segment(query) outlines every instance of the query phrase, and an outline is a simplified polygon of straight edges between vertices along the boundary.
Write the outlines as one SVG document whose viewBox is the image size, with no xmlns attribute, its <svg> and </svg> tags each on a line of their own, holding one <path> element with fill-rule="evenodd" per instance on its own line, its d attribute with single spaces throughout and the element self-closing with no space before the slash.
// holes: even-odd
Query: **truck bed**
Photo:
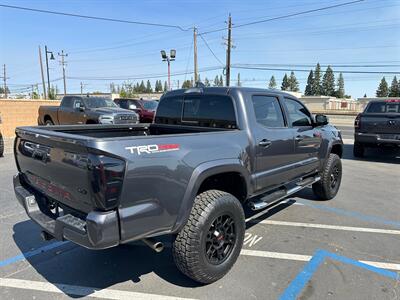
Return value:
<svg viewBox="0 0 400 300">
<path fill-rule="evenodd" d="M 42 133 L 47 132 L 51 132 L 70 135 L 74 135 L 76 138 L 81 139 L 81 137 L 98 138 L 113 138 L 120 137 L 143 136 L 150 136 L 172 134 L 196 133 L 203 132 L 226 131 L 231 129 L 210 128 L 190 126 L 159 124 L 148 124 L 126 125 L 102 125 L 95 124 L 91 125 L 77 125 L 59 126 L 37 127 L 23 127 L 20 129 L 25 129 L 34 132 Z"/>
</svg>

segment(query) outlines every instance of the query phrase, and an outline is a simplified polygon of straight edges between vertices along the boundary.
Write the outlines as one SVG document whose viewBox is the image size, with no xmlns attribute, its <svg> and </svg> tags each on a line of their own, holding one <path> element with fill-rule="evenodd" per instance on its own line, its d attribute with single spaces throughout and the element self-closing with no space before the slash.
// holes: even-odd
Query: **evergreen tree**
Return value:
<svg viewBox="0 0 400 300">
<path fill-rule="evenodd" d="M 122 86 L 120 90 L 120 93 L 119 94 L 121 98 L 126 98 L 127 96 L 124 86 Z"/>
<path fill-rule="evenodd" d="M 334 76 L 333 71 L 330 66 L 328 66 L 323 77 L 322 84 L 322 94 L 326 96 L 335 96 L 335 80 Z"/>
<path fill-rule="evenodd" d="M 219 86 L 219 79 L 217 74 L 216 77 L 215 77 L 213 86 Z"/>
<path fill-rule="evenodd" d="M 219 86 L 222 86 L 220 87 L 224 86 L 223 78 L 221 74 L 220 76 L 219 82 Z"/>
<path fill-rule="evenodd" d="M 238 73 L 237 78 L 237 86 L 240 87 L 241 86 L 240 73 Z"/>
<path fill-rule="evenodd" d="M 210 82 L 206 76 L 204 83 L 204 84 L 206 87 L 210 87 L 211 86 Z"/>
<path fill-rule="evenodd" d="M 298 92 L 299 90 L 299 84 L 295 75 L 293 71 L 292 71 L 289 78 L 288 83 L 289 81 L 289 90 L 294 92 Z"/>
<path fill-rule="evenodd" d="M 147 80 L 146 89 L 146 93 L 152 93 L 153 92 L 151 84 L 149 80 Z"/>
<path fill-rule="evenodd" d="M 167 81 L 164 81 L 164 86 L 163 91 L 166 92 L 168 91 L 168 86 Z"/>
<path fill-rule="evenodd" d="M 192 86 L 192 84 L 190 80 L 185 80 L 182 85 L 182 88 L 187 89 L 187 88 L 191 88 Z"/>
<path fill-rule="evenodd" d="M 289 82 L 287 74 L 285 73 L 284 77 L 283 78 L 281 86 L 281 90 L 286 91 L 289 89 Z"/>
<path fill-rule="evenodd" d="M 139 92 L 141 93 L 145 93 L 146 91 L 146 87 L 143 80 L 142 80 L 139 87 Z"/>
<path fill-rule="evenodd" d="M 314 74 L 312 70 L 311 69 L 308 77 L 307 82 L 307 83 L 304 94 L 307 96 L 313 96 L 314 94 L 313 85 L 314 87 Z"/>
<path fill-rule="evenodd" d="M 366 98 L 367 98 L 367 94 L 365 93 L 363 97 Z"/>
<path fill-rule="evenodd" d="M 58 92 L 57 85 L 56 88 L 53 84 L 48 92 L 48 98 L 51 100 L 55 100 L 56 98 L 56 96 Z"/>
<path fill-rule="evenodd" d="M 387 97 L 389 93 L 389 90 L 388 85 L 384 76 L 381 80 L 381 81 L 376 92 L 376 96 L 379 97 Z"/>
<path fill-rule="evenodd" d="M 271 89 L 276 89 L 277 86 L 276 81 L 274 76 L 272 75 L 269 82 L 268 88 Z"/>
<path fill-rule="evenodd" d="M 395 78 L 393 78 L 389 92 L 389 97 L 399 97 L 400 95 L 400 86 L 398 81 L 397 80 L 396 76 L 393 77 Z"/>
<path fill-rule="evenodd" d="M 317 63 L 314 73 L 313 88 L 313 93 L 311 94 L 318 96 L 319 94 L 320 96 L 322 91 L 321 82 L 321 70 L 320 65 L 321 64 Z"/>
<path fill-rule="evenodd" d="M 344 98 L 345 94 L 344 83 L 344 79 L 342 73 L 339 73 L 339 77 L 337 81 L 337 89 L 335 93 L 336 97 L 339 98 Z"/>
</svg>

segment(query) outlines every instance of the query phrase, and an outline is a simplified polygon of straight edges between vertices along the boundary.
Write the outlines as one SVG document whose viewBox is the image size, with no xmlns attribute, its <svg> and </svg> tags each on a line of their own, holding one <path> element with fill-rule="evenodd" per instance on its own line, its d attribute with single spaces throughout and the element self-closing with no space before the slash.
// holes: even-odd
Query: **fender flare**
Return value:
<svg viewBox="0 0 400 300">
<path fill-rule="evenodd" d="M 201 185 L 208 177 L 222 173 L 231 172 L 236 172 L 242 175 L 245 180 L 246 184 L 247 192 L 250 192 L 251 185 L 249 180 L 250 176 L 249 172 L 239 159 L 222 159 L 207 162 L 199 165 L 193 171 L 191 177 L 189 181 L 183 198 L 181 203 L 181 207 L 175 223 L 172 229 L 172 232 L 179 232 L 186 223 L 189 217 L 194 201 L 194 200 Z"/>
</svg>

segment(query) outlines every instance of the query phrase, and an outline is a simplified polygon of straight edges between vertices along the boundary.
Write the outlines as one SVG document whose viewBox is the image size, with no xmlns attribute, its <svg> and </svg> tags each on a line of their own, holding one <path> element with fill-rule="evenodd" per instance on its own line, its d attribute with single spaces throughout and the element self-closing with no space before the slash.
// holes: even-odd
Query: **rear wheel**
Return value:
<svg viewBox="0 0 400 300">
<path fill-rule="evenodd" d="M 48 126 L 54 125 L 53 121 L 51 119 L 47 119 L 45 122 L 45 125 Z"/>
<path fill-rule="evenodd" d="M 354 143 L 353 149 L 353 153 L 354 157 L 363 157 L 364 155 L 365 149 L 364 145 L 363 145 L 360 143 Z"/>
<path fill-rule="evenodd" d="M 177 236 L 173 246 L 173 254 L 174 260 L 179 270 L 187 276 L 196 281 L 205 284 L 214 282 L 223 277 L 231 268 L 236 261 L 240 253 L 243 243 L 245 228 L 245 219 L 243 209 L 241 203 L 233 195 L 217 190 L 209 190 L 198 195 L 195 199 L 194 204 L 187 223 Z"/>
<path fill-rule="evenodd" d="M 314 193 L 318 197 L 323 200 L 329 200 L 335 197 L 339 189 L 341 183 L 342 173 L 342 167 L 341 160 L 339 156 L 331 153 L 325 163 L 325 165 L 321 173 L 321 180 L 316 183 L 312 186 Z"/>
<path fill-rule="evenodd" d="M 2 157 L 4 153 L 4 142 L 1 132 L 0 134 L 0 157 Z"/>
</svg>

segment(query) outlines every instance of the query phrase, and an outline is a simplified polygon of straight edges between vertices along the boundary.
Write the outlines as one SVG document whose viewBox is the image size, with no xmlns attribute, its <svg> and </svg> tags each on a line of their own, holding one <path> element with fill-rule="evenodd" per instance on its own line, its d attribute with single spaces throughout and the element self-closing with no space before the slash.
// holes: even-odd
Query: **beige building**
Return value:
<svg viewBox="0 0 400 300">
<path fill-rule="evenodd" d="M 308 108 L 312 111 L 340 110 L 349 111 L 357 111 L 359 108 L 359 104 L 357 100 L 351 99 L 339 98 L 328 96 L 301 96 L 299 99 L 306 104 Z"/>
</svg>

